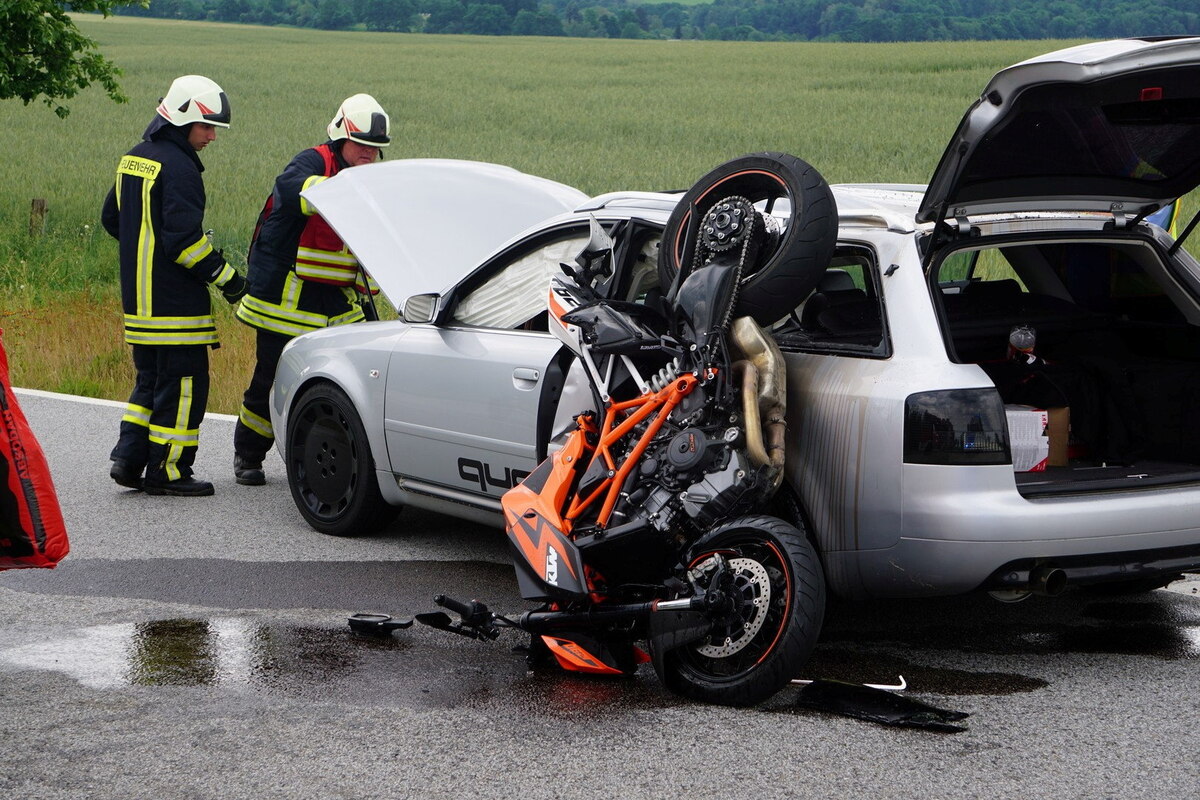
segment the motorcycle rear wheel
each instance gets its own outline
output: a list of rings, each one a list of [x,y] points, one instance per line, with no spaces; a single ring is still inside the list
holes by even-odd
[[[751,706],[769,698],[795,677],[816,646],[824,616],[825,588],[823,575],[816,553],[802,531],[775,517],[746,516],[723,523],[698,540],[690,552],[689,564],[695,565],[714,552],[724,555],[736,577],[737,609],[704,639],[663,654],[664,680],[669,690],[691,699],[730,706]]]
[[[701,178],[684,194],[668,219],[663,236],[658,265],[659,282],[665,291],[682,269],[685,278],[693,265],[682,263],[687,257],[684,251],[690,226],[694,228],[711,208],[727,196],[742,196],[757,204],[765,204],[768,212],[778,200],[790,202],[791,215],[776,249],[754,273],[743,277],[735,310],[735,316],[752,316],[758,324],[766,326],[780,319],[798,306],[815,287],[826,270],[835,246],[838,220],[835,200],[829,185],[817,170],[802,159],[785,153],[763,152],[739,157],[719,166]]]

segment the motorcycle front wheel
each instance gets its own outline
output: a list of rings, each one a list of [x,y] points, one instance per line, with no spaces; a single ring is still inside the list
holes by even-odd
[[[801,531],[776,517],[748,516],[726,522],[700,538],[689,552],[689,564],[695,566],[716,552],[723,556],[734,578],[728,588],[734,600],[706,638],[663,654],[663,680],[671,691],[694,700],[732,706],[749,706],[769,698],[794,678],[810,656],[819,636],[825,609],[825,588],[822,570],[813,547]]]

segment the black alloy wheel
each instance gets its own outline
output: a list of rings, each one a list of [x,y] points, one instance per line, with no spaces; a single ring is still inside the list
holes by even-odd
[[[330,384],[322,383],[305,390],[298,400],[289,419],[286,444],[286,468],[292,496],[301,514],[315,530],[334,536],[364,535],[375,532],[394,519],[400,508],[388,504],[381,496],[365,429],[348,396],[340,389]]]

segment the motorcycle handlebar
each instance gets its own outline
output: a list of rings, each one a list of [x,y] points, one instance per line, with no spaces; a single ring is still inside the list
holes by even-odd
[[[475,612],[475,601],[465,603],[444,595],[437,595],[434,599],[435,603],[456,613],[465,619],[470,618]]]

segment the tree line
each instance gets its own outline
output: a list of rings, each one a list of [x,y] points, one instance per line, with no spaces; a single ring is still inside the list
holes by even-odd
[[[119,9],[119,14],[326,29],[496,35],[532,35],[638,39],[795,40],[864,42],[1118,37],[1196,33],[1200,28],[1200,10],[1194,0],[888,0],[715,0],[711,3],[638,3],[627,0],[296,0],[151,0],[148,8],[133,6]]]

